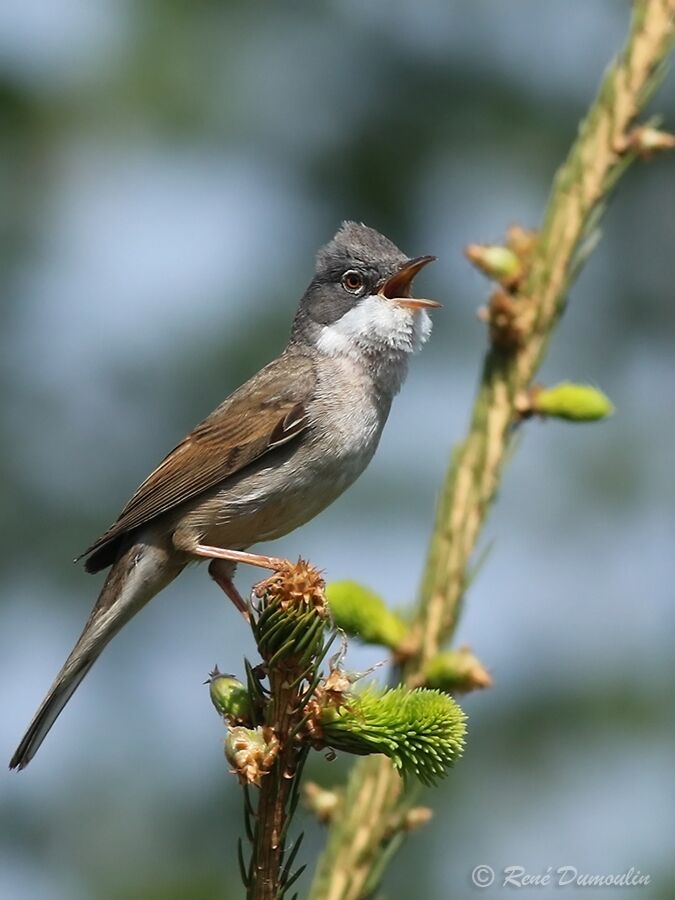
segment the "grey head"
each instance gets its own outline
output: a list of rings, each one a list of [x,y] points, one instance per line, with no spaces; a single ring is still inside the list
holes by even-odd
[[[342,355],[358,360],[372,369],[401,369],[400,380],[404,377],[408,355],[420,348],[431,332],[431,321],[425,309],[441,305],[432,301],[410,298],[412,280],[422,267],[435,258],[430,256],[410,258],[387,238],[372,228],[353,222],[344,222],[332,240],[318,251],[315,274],[300,303],[293,327],[291,342],[309,345],[321,353],[333,356]]]

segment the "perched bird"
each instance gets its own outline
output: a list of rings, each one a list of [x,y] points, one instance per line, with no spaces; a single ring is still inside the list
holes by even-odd
[[[42,703],[10,762],[10,768],[24,768],[31,760],[61,711],[108,642],[149,600],[172,581],[192,560],[211,559],[209,573],[241,610],[245,607],[231,580],[238,562],[274,569],[284,566],[284,560],[245,552],[251,545],[283,536],[314,517],[337,498],[363,472],[375,452],[394,397],[406,377],[409,356],[427,340],[432,326],[426,309],[440,304],[410,297],[412,279],[433,257],[408,258],[387,238],[367,226],[347,221],[317,255],[315,274],[299,304],[288,344],[283,353],[230,395],[171,452],[139,487],[116,521],[82,556],[90,574],[111,567],[99,596],[80,637]]]

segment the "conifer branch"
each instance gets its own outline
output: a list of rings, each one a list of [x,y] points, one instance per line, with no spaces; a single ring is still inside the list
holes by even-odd
[[[473,244],[467,255],[502,269],[491,273],[499,284],[485,313],[491,338],[467,436],[454,453],[441,493],[406,660],[394,675],[412,685],[424,680],[425,668],[455,631],[468,578],[469,565],[502,474],[515,424],[520,422],[523,396],[527,397],[565,303],[568,289],[594,245],[599,219],[611,190],[633,160],[673,145],[667,134],[655,139],[652,127],[632,128],[658,83],[674,40],[675,0],[634,0],[631,29],[625,47],[606,74],[565,162],[557,172],[539,235],[531,236],[518,229],[509,236],[509,254],[483,253]],[[342,814],[334,819],[311,893],[312,900],[364,900],[375,887],[401,834],[392,833],[391,822],[402,822],[411,800],[390,760],[375,756],[354,766],[346,788]]]
[[[364,676],[346,673],[341,665],[345,647],[328,661],[328,672],[324,675],[323,664],[336,632],[329,613],[320,572],[300,559],[296,565],[288,564],[254,589],[246,612],[262,662],[254,668],[246,661],[247,685],[215,668],[208,681],[212,703],[227,725],[225,756],[244,788],[244,830],[251,848],[248,861],[242,840],[238,846],[239,867],[248,900],[283,900],[306,867],[296,864],[302,834],[289,847],[289,831],[298,802],[302,770],[310,749],[337,751],[363,756],[384,754],[402,775],[431,785],[444,776],[464,750],[465,716],[455,701],[445,691],[401,686],[386,691],[373,685],[354,687]]]

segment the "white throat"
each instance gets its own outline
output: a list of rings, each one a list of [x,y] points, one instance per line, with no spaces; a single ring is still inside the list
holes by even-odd
[[[381,387],[395,394],[401,387],[406,376],[409,356],[419,350],[429,337],[433,324],[425,310],[409,310],[377,295],[368,295],[333,324],[322,326],[316,346],[322,352],[332,356],[348,356],[364,364]]]

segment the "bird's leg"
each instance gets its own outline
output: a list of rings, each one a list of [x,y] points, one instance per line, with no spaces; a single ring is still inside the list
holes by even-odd
[[[269,569],[276,571],[284,569],[289,565],[288,561],[281,558],[255,554],[242,551],[238,551],[198,544],[190,548],[190,553],[200,557],[216,560],[227,560],[237,563],[241,563]]]
[[[244,617],[248,622],[249,616],[249,612],[246,602],[242,597],[235,585],[231,574],[229,574],[220,567],[218,560],[212,560],[208,568],[209,574],[216,584],[220,587],[236,608]]]

